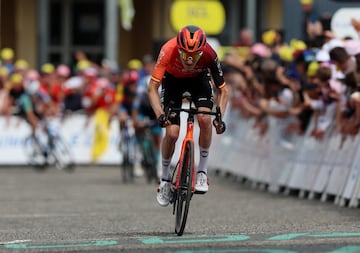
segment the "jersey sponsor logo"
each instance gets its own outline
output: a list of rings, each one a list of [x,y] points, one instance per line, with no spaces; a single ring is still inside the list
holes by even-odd
[[[218,57],[216,57],[215,60],[218,70],[220,76],[223,76],[223,73],[220,62],[218,59]]]
[[[161,50],[158,56],[157,63],[157,64],[161,64],[160,63],[165,54],[164,50]]]

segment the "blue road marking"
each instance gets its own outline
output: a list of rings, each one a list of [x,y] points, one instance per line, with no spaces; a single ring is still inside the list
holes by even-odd
[[[246,235],[231,235],[227,236],[205,236],[177,237],[162,238],[156,237],[153,238],[139,239],[143,244],[167,244],[186,243],[196,243],[217,242],[222,242],[237,241],[241,241],[248,240],[250,237]]]
[[[347,247],[343,247],[329,252],[330,253],[356,253],[360,252],[360,246],[345,246]]]
[[[212,250],[190,250],[170,251],[165,253],[238,253],[245,252],[252,253],[250,252],[259,253],[296,253],[298,252],[289,250],[273,249],[223,249],[219,250],[215,249],[210,249]],[[340,252],[343,253],[345,252]]]
[[[291,240],[300,237],[307,237],[324,238],[335,237],[333,238],[340,237],[358,237],[360,236],[360,232],[336,232],[332,233],[298,233],[284,234],[271,237],[266,240],[275,241]]]
[[[208,236],[204,235],[200,236],[196,236],[188,235],[180,237],[176,236],[166,237],[136,238],[131,242],[124,242],[128,244],[132,244],[135,242],[147,245],[193,244],[200,243],[234,242],[239,241],[289,241],[296,239],[301,239],[310,238],[314,239],[321,238],[335,238],[356,237],[360,237],[360,232],[336,232],[332,233],[297,233],[281,234],[269,237],[264,237],[267,235],[230,235]],[[68,242],[60,243],[56,242],[32,243],[30,242],[26,243],[23,241],[14,243],[12,242],[5,243],[1,246],[7,249],[39,249],[87,247],[105,247],[119,245],[121,241],[113,239],[108,239],[106,240],[95,240],[72,242]],[[223,253],[248,252],[271,253],[296,253],[296,251],[284,249],[261,248],[263,249],[221,249],[217,250],[213,249],[209,250],[188,250],[170,251],[167,253]],[[331,253],[353,253],[360,252],[360,245],[347,245],[328,252]]]

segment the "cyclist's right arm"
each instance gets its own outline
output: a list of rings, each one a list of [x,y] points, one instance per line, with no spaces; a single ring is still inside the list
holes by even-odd
[[[165,127],[171,124],[172,123],[168,120],[166,120],[165,114],[161,104],[160,97],[158,91],[158,90],[160,86],[160,82],[157,81],[152,78],[150,79],[148,90],[148,95],[150,102],[159,124],[161,127]]]
[[[171,124],[170,120],[166,120],[165,113],[160,100],[160,96],[158,90],[162,81],[162,79],[171,60],[171,54],[172,50],[171,43],[167,42],[161,49],[149,83],[148,88],[148,95],[150,103],[156,116],[158,122],[161,127],[165,127]]]

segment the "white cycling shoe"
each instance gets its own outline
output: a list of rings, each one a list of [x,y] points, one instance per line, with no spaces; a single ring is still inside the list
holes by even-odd
[[[207,176],[205,172],[198,172],[197,175],[195,188],[195,192],[198,193],[203,194],[207,192],[209,187],[208,184],[208,180]]]
[[[157,190],[157,201],[159,204],[159,205],[164,207],[168,205],[170,200],[170,194],[171,196],[170,189],[170,182],[165,181],[161,180],[159,186]]]

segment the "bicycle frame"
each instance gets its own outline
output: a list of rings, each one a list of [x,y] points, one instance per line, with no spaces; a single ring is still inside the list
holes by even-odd
[[[171,189],[173,194],[169,203],[173,203],[173,214],[176,213],[175,226],[175,231],[179,237],[183,234],[185,228],[191,199],[194,193],[196,193],[195,189],[196,179],[196,170],[194,150],[194,141],[193,137],[194,129],[195,115],[200,114],[204,114],[216,116],[217,121],[221,123],[221,114],[219,105],[216,108],[216,112],[210,111],[202,111],[193,107],[193,101],[191,100],[191,96],[182,96],[187,99],[189,103],[189,108],[174,108],[170,107],[175,103],[170,101],[169,106],[165,110],[165,118],[168,120],[172,112],[180,113],[184,112],[188,113],[185,137],[183,139],[178,162],[172,174],[171,185]]]
[[[171,112],[184,112],[188,113],[186,130],[186,134],[183,140],[180,153],[180,158],[178,166],[180,168],[177,172],[177,176],[176,180],[175,189],[179,189],[179,181],[181,173],[181,169],[184,162],[180,159],[183,157],[186,147],[187,142],[191,142],[193,147],[194,147],[194,138],[193,140],[194,127],[195,115],[200,114],[205,114],[215,116],[220,122],[221,120],[221,116],[220,107],[216,107],[216,112],[210,111],[201,111],[196,108],[192,107],[193,103],[193,102],[190,97],[184,97],[188,99],[189,104],[189,108],[188,109],[182,108],[173,108],[169,107],[167,112],[167,116],[166,116],[168,119]],[[196,168],[195,161],[192,161],[193,167],[192,165],[192,170],[191,172],[193,176],[192,179],[192,193],[196,192],[195,191],[195,185],[196,179],[195,174]]]
[[[180,154],[180,158],[184,156],[185,148],[187,143],[190,142],[193,144],[194,144],[193,134],[194,130],[194,115],[190,113],[189,114],[187,120],[186,134],[183,140]],[[175,188],[178,189],[179,189],[180,183],[179,184],[180,181],[181,169],[183,166],[184,161],[182,160],[179,161],[179,162],[177,174],[177,178]],[[193,176],[192,179],[192,184],[191,191],[194,192],[195,190],[195,183],[196,177],[194,176],[195,174],[195,164],[193,160],[192,172],[191,170],[191,172]]]

